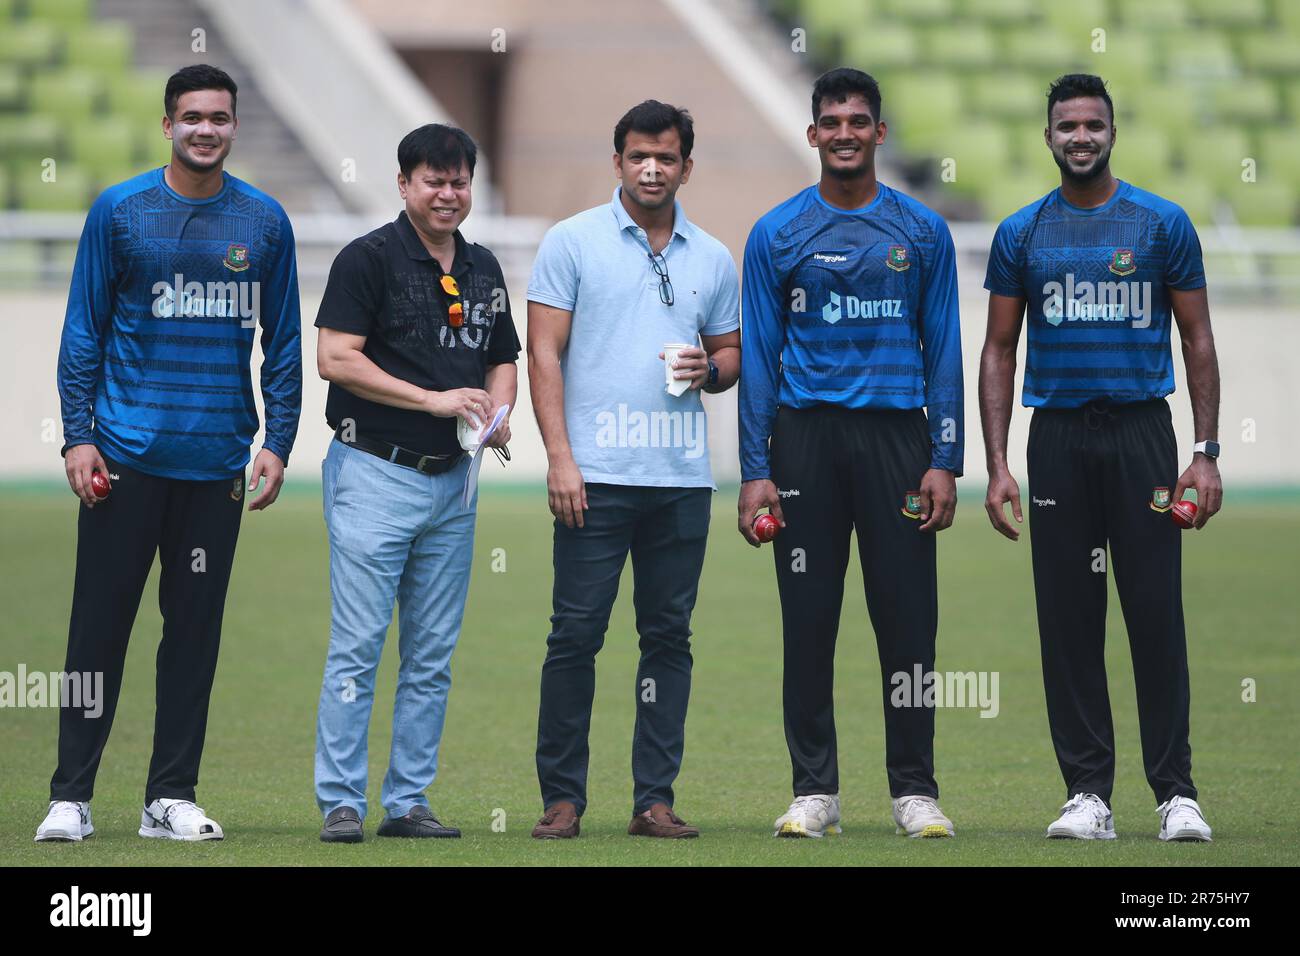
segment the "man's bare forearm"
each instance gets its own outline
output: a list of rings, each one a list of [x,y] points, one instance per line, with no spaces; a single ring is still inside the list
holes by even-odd
[[[1184,339],[1182,346],[1193,415],[1195,441],[1218,440],[1220,381],[1216,350],[1212,336],[1207,333],[1191,341]]]
[[[413,384],[391,375],[380,368],[360,350],[348,349],[341,355],[331,358],[327,364],[320,368],[321,377],[364,399],[393,407],[414,410],[427,411],[431,392]]]
[[[987,341],[981,355],[978,392],[982,426],[988,471],[992,474],[1007,467],[1007,450],[1009,426],[1011,420],[1016,362],[1015,348],[1009,349]]]
[[[718,368],[718,382],[714,385],[706,385],[703,390],[712,394],[724,392],[736,384],[739,378],[741,349],[737,346],[727,346],[710,353],[708,357]]]
[[[513,362],[491,366],[486,373],[485,389],[492,398],[494,406],[510,404],[512,411],[516,404],[518,379],[517,367]]]
[[[572,456],[571,448],[564,415],[564,385],[558,355],[547,349],[537,349],[530,352],[528,360],[530,393],[536,419],[541,432],[548,459],[552,461]]]

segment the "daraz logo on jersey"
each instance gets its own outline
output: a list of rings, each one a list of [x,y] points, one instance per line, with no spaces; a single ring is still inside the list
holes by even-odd
[[[843,318],[903,318],[902,299],[881,299],[871,300],[849,295],[843,297],[831,291],[827,304],[822,309],[822,319],[831,325],[837,323]]]
[[[1046,322],[1056,328],[1064,322],[1096,322],[1117,323],[1131,321],[1132,328],[1141,329],[1150,327],[1153,290],[1151,282],[1093,282],[1085,280],[1076,282],[1073,273],[1066,273],[1065,282],[1050,281],[1043,285],[1043,315]]]

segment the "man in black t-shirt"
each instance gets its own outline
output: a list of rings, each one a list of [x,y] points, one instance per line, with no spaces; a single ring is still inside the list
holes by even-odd
[[[457,228],[469,212],[476,146],[462,130],[430,124],[407,135],[398,147],[398,186],[406,208],[394,221],[348,244],[334,262],[317,319],[319,372],[330,384],[325,417],[336,434],[323,465],[324,509],[330,542],[331,634],[319,706],[315,774],[316,799],[326,821],[320,837],[325,842],[361,842],[366,809],[367,733],[376,673],[395,601],[399,608],[400,658],[389,769],[380,796],[387,815],[377,830],[379,836],[459,837],[459,830],[442,825],[430,812],[424,791],[434,780],[450,676],[450,658],[458,638],[469,584],[476,504],[461,505],[469,462],[457,437],[457,421],[490,422],[501,404],[515,404],[519,345],[499,264],[487,248],[466,242]],[[503,448],[510,436],[507,417],[486,444]]]

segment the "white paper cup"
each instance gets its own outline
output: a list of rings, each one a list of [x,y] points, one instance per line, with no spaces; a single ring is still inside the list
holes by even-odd
[[[677,370],[673,367],[673,363],[676,359],[679,351],[683,349],[694,348],[694,344],[674,343],[666,343],[663,348],[665,371],[666,390],[673,396],[679,396],[685,393],[690,387],[690,380],[673,378]]]

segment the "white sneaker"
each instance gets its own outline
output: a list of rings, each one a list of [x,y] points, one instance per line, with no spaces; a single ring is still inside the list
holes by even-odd
[[[79,842],[93,834],[94,830],[91,820],[90,802],[50,801],[46,818],[39,826],[35,838],[35,842],[53,841],[66,842]]]
[[[837,794],[813,794],[795,797],[787,812],[776,820],[774,836],[792,838],[810,837],[820,838],[827,834],[840,834],[840,802]]]
[[[1165,841],[1192,842],[1190,841],[1212,842],[1212,831],[1195,800],[1179,796],[1175,796],[1158,807],[1157,811],[1161,816],[1160,840]]]
[[[1051,838],[1098,839],[1108,840],[1116,838],[1111,811],[1099,797],[1091,793],[1075,794],[1062,808],[1061,816],[1047,828],[1046,837]]]
[[[162,798],[152,802],[143,811],[139,835],[145,837],[188,841],[221,840],[224,836],[221,826],[217,822],[206,816],[205,811],[190,801]]]
[[[934,798],[918,795],[911,795],[893,799],[893,818],[897,826],[896,833],[900,834],[905,833],[911,838],[934,838],[951,837],[955,835],[952,822],[943,814]]]

